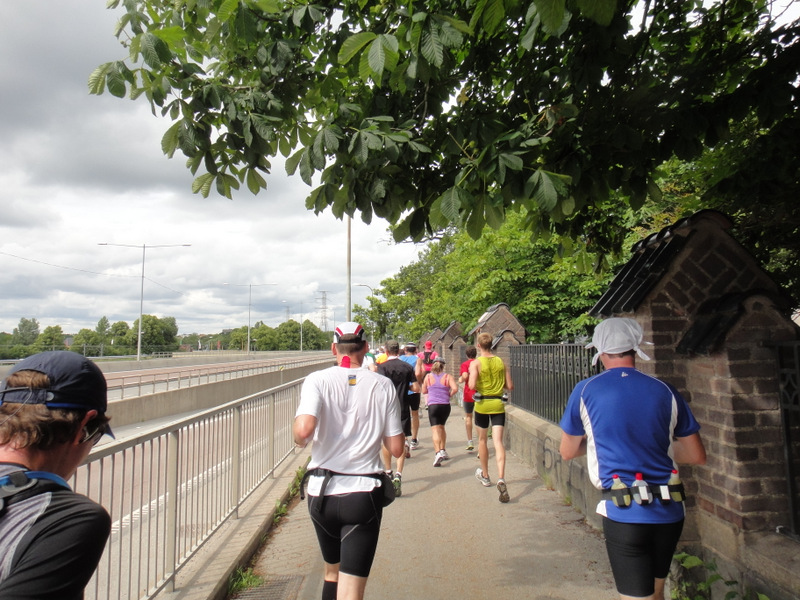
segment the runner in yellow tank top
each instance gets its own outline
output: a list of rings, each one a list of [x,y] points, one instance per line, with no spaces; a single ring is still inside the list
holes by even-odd
[[[488,428],[492,426],[492,436],[498,473],[497,488],[500,493],[499,502],[509,502],[509,496],[504,478],[505,462],[505,450],[503,439],[505,420],[505,407],[501,398],[492,398],[478,399],[477,392],[484,396],[501,396],[505,390],[511,391],[513,387],[510,371],[499,357],[494,356],[491,351],[492,337],[489,333],[480,333],[476,341],[480,356],[470,364],[468,385],[476,390],[474,422],[479,434],[479,457],[482,465],[476,471],[475,476],[482,485],[490,488],[491,482],[488,473]]]

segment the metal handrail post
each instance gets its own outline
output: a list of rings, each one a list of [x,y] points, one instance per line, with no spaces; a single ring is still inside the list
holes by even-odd
[[[167,492],[166,515],[165,562],[170,573],[166,574],[167,582],[167,591],[173,592],[175,588],[176,554],[177,536],[178,490],[179,486],[178,475],[178,458],[179,440],[177,431],[173,431],[168,434],[167,453]]]
[[[233,412],[232,418],[233,422],[232,443],[231,447],[232,451],[231,463],[232,467],[231,504],[234,507],[233,512],[233,517],[238,519],[239,515],[238,511],[241,497],[241,470],[242,466],[241,455],[242,446],[241,441],[242,406],[240,404]]]
[[[275,468],[274,470],[276,451],[276,438],[275,434],[276,424],[276,402],[277,394],[272,394],[269,400],[270,405],[269,414],[269,426],[268,430],[270,433],[270,442],[268,445],[268,467],[270,475],[270,478],[274,478],[275,474]]]

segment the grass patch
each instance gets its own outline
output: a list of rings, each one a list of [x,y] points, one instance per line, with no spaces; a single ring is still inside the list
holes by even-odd
[[[239,567],[230,577],[228,587],[228,594],[231,596],[248,589],[262,585],[264,582],[263,578],[254,573],[251,567],[246,569]]]

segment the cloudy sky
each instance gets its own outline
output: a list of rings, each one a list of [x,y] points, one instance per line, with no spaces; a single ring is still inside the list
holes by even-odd
[[[66,334],[94,327],[100,317],[131,323],[140,316],[142,245],[146,245],[143,313],[176,317],[180,333],[212,333],[247,324],[249,294],[252,290],[251,321],[275,326],[286,319],[287,307],[296,321],[302,313],[320,326],[323,291],[326,298],[328,325],[345,317],[347,225],[327,213],[318,217],[303,207],[309,189],[298,177],[288,178],[277,160],[266,191],[256,196],[240,189],[231,201],[213,194],[207,199],[191,193],[191,176],[179,152],[172,161],[161,154],[160,139],[169,122],[151,115],[148,103],[88,94],[87,79],[97,65],[126,56],[112,32],[120,12],[107,10],[100,0],[4,0],[0,1],[0,189],[0,290],[0,331],[11,332],[22,317],[37,319],[43,328],[59,324]],[[366,227],[358,218],[352,222],[352,282],[374,286],[417,258],[420,247],[392,244],[383,220]],[[366,305],[367,287],[352,287],[352,303]],[[188,247],[154,247],[174,244],[192,244]],[[99,243],[128,245],[133,247],[103,246]]]

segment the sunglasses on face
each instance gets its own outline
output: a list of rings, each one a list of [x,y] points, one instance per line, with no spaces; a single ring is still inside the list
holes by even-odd
[[[91,441],[92,446],[95,446],[106,432],[106,425],[102,425],[98,427],[91,430],[84,428],[84,435],[82,439],[81,438],[81,443],[86,443]]]

